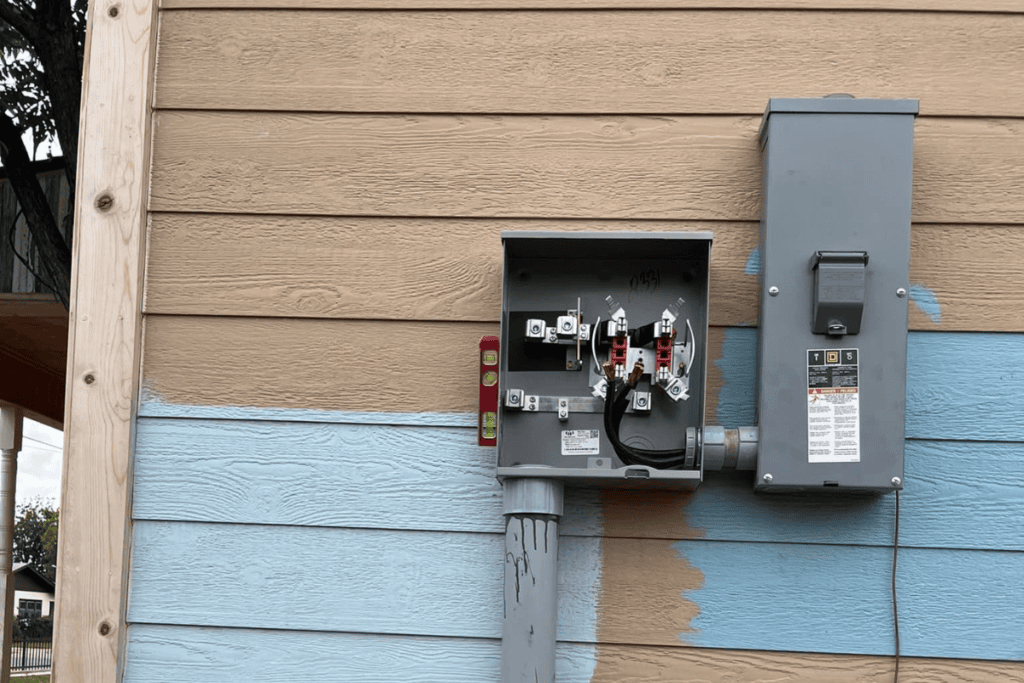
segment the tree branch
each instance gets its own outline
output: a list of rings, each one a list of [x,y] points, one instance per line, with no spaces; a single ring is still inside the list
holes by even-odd
[[[44,267],[56,289],[55,294],[64,306],[68,309],[70,289],[71,253],[67,243],[61,234],[22,142],[20,131],[5,114],[0,113],[0,160],[8,172],[8,178],[25,218]],[[5,231],[10,226],[0,226]]]
[[[19,9],[7,0],[0,0],[0,21],[4,21],[21,34],[26,39],[33,44],[43,35],[35,21],[34,17],[25,10]]]

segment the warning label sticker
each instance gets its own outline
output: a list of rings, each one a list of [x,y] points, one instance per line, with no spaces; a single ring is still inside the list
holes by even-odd
[[[860,462],[859,363],[859,349],[811,349],[807,353],[808,381],[808,462],[816,463]]]
[[[563,430],[561,433],[561,455],[599,455],[600,449],[600,430]]]

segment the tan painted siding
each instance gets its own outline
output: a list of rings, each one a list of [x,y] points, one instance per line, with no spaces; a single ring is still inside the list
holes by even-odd
[[[152,213],[146,309],[148,313],[194,315],[236,315],[349,319],[461,321],[499,321],[502,256],[499,232],[511,230],[649,230],[654,231],[711,230],[715,233],[712,253],[710,320],[715,327],[757,324],[759,277],[748,265],[759,235],[755,222],[461,219],[184,214]],[[1002,279],[980,278],[975,274],[992,270],[1013,281],[1024,281],[1024,230],[1015,226],[918,223],[912,229],[911,282],[926,285],[942,303],[942,330],[1024,331],[1024,299]],[[939,327],[917,307],[910,307],[910,329],[933,330]]]
[[[912,305],[910,324],[916,330],[1024,332],[1023,268],[1018,257],[1024,247],[1024,97],[1011,86],[1024,70],[1024,1],[993,0],[964,8],[952,0],[606,0],[523,0],[502,10],[475,0],[305,0],[300,6],[286,0],[163,0],[155,103],[143,380],[149,394],[168,403],[383,412],[467,412],[476,409],[478,337],[498,332],[502,230],[714,230],[709,360],[721,359],[727,328],[757,324],[756,248],[760,206],[760,159],[755,135],[768,97],[850,92],[863,97],[917,97],[923,113],[916,126],[911,281],[934,293],[943,312],[939,323]],[[700,589],[705,577],[657,539],[700,538],[703,530],[691,528],[679,494],[601,493],[604,527],[598,665],[593,681],[885,681],[893,676],[890,658],[680,648],[700,609],[680,593]],[[902,681],[1024,681],[1021,663],[920,660],[904,661]],[[708,421],[714,424],[724,369],[708,363]],[[399,338],[402,354],[383,363],[373,352]],[[634,580],[639,572],[658,578],[646,589]]]
[[[238,11],[166,13],[163,22],[157,102],[161,108],[188,108],[360,112],[760,114],[770,96],[819,96],[833,92],[850,92],[862,97],[917,97],[925,115],[1017,116],[1023,112],[1024,97],[1006,85],[1019,77],[1019,51],[1024,48],[1024,16],[896,12],[629,11],[348,12]],[[934,78],[940,64],[943,78]]]

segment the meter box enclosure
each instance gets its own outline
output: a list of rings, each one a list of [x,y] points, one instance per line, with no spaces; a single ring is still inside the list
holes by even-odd
[[[760,439],[755,487],[761,490],[819,490],[823,488],[880,492],[902,488],[903,472],[913,139],[917,100],[872,100],[832,97],[817,99],[771,99],[760,130],[763,160],[763,188],[761,234],[762,279],[757,411]]]
[[[502,235],[504,250],[498,457],[498,477],[547,477],[600,486],[653,486],[663,488],[694,488],[702,481],[698,439],[704,424],[708,313],[709,267],[711,232],[650,233],[539,232],[507,232]],[[686,452],[686,456],[670,468],[628,465],[620,459],[606,431],[604,411],[610,372],[615,380],[632,371],[640,377],[616,432],[620,443],[646,450]]]

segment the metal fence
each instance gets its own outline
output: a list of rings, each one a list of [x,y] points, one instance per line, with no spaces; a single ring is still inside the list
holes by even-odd
[[[16,639],[12,642],[11,653],[11,671],[46,670],[50,669],[52,660],[52,641],[36,639]]]

